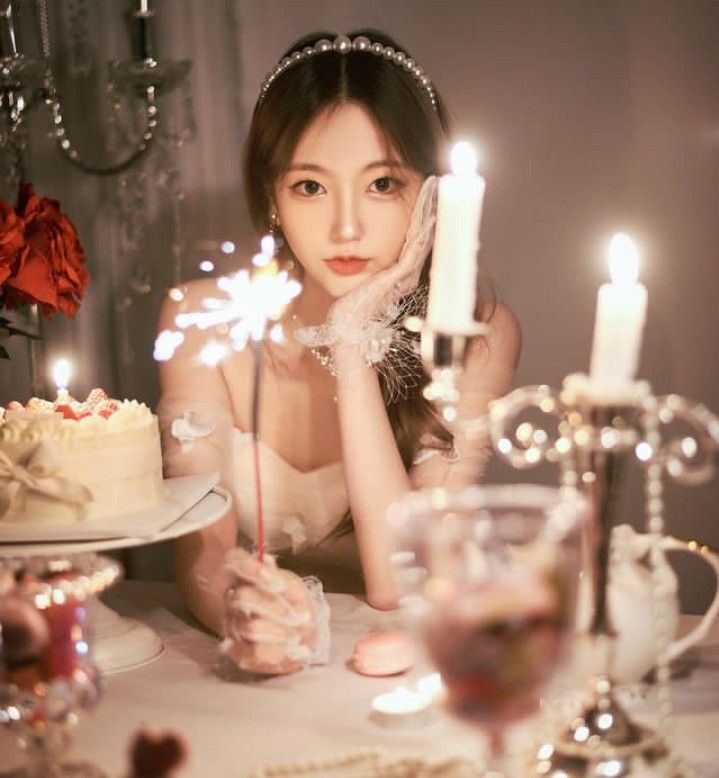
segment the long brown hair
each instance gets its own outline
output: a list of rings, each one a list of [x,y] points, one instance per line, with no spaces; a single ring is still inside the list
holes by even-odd
[[[299,61],[276,78],[255,107],[244,151],[243,167],[245,192],[253,224],[260,233],[266,231],[272,202],[274,184],[290,165],[296,147],[303,133],[318,115],[337,105],[352,101],[364,107],[383,134],[389,148],[395,151],[402,162],[426,177],[440,173],[439,154],[449,133],[448,115],[440,95],[435,91],[435,105],[418,79],[402,67],[370,52],[353,51],[345,54],[329,51]],[[440,422],[432,406],[421,393],[428,380],[418,363],[418,382],[407,398],[386,405],[389,420],[405,467],[409,469],[421,445],[422,436],[426,434],[437,448],[450,449],[453,437]],[[372,42],[392,47],[396,51],[408,52],[389,36],[377,30],[359,30],[349,33],[349,37],[366,36]],[[295,42],[283,56],[288,56],[325,38],[333,40],[337,34],[322,32],[306,36]],[[428,284],[431,254],[423,267],[420,284]],[[381,377],[383,396],[387,397],[386,387]]]

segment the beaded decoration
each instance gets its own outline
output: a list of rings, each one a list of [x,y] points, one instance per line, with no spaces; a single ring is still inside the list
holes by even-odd
[[[358,36],[353,39],[346,35],[340,35],[332,41],[326,38],[321,39],[312,46],[307,46],[290,54],[282,59],[266,76],[260,87],[260,94],[258,102],[262,101],[274,81],[284,72],[298,63],[304,61],[322,53],[333,52],[344,55],[356,52],[369,53],[383,58],[408,72],[419,84],[425,92],[434,110],[437,111],[437,99],[431,80],[417,63],[403,52],[377,42],[372,42],[365,36]]]

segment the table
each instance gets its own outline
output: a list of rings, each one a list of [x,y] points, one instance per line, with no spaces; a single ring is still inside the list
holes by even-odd
[[[183,778],[246,776],[259,766],[299,759],[341,755],[370,747],[437,758],[457,753],[478,754],[480,742],[476,732],[439,712],[429,725],[409,730],[384,729],[368,718],[371,698],[411,679],[371,679],[358,676],[345,666],[356,640],[372,629],[396,626],[397,614],[377,612],[353,595],[328,594],[332,612],[332,660],[328,666],[311,668],[294,675],[241,683],[224,681],[212,671],[217,659],[217,639],[200,629],[185,611],[172,584],[125,581],[104,595],[109,604],[123,615],[143,620],[160,634],[166,649],[153,664],[108,677],[106,693],[97,710],[83,719],[78,728],[71,756],[93,760],[114,776],[124,775],[127,767],[126,753],[130,737],[142,725],[178,731],[190,740],[191,759],[182,773]],[[676,715],[673,724],[677,745],[705,777],[719,778],[719,624],[698,650],[699,663],[690,676],[674,682]],[[0,731],[0,771],[21,763],[9,733]],[[430,670],[420,665],[413,678]]]

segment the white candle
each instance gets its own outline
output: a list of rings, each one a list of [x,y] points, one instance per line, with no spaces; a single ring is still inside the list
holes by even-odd
[[[590,366],[590,379],[597,390],[611,392],[630,383],[636,374],[647,307],[647,288],[637,281],[639,263],[638,252],[633,242],[625,234],[614,235],[610,245],[609,260],[612,282],[601,286],[598,294],[593,344]]]
[[[68,397],[68,387],[70,378],[72,374],[72,363],[67,359],[63,358],[56,361],[52,370],[53,378],[57,388],[57,401],[66,401]]]
[[[139,10],[141,14],[147,14],[149,11],[149,0],[140,0],[140,6]]]
[[[428,322],[432,330],[448,334],[465,334],[474,329],[477,286],[477,253],[479,245],[479,228],[486,182],[477,172],[477,156],[472,146],[466,142],[459,142],[452,148],[451,161],[452,173],[441,177],[438,192],[437,218],[435,231],[428,310]]]

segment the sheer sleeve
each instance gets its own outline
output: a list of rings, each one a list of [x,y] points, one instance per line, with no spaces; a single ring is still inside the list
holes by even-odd
[[[470,345],[466,363],[459,385],[461,399],[458,407],[459,420],[452,449],[447,451],[440,442],[428,438],[421,440],[422,446],[409,473],[416,489],[437,486],[466,486],[481,481],[492,453],[491,444],[484,422],[490,402],[507,393],[511,388],[521,343],[521,334],[515,317],[505,306],[498,304],[490,322],[490,334],[485,338],[478,338]]]
[[[157,410],[162,437],[164,472],[167,477],[215,471],[220,472],[220,484],[232,494],[233,442],[233,415],[230,395],[220,368],[204,365],[198,358],[208,334],[195,330],[186,330],[184,341],[170,360],[159,363],[161,395]],[[225,516],[207,528],[177,540],[174,547],[175,575],[187,606],[199,620],[216,632],[220,630],[223,594],[228,582],[223,572],[225,555],[236,543],[237,521],[234,509],[230,508]],[[166,299],[159,317],[159,330],[175,329],[175,317],[180,310],[177,303]],[[209,292],[201,281],[189,285],[184,305],[190,310],[199,308],[201,296]]]

